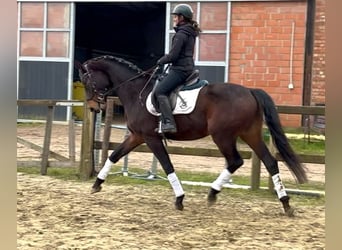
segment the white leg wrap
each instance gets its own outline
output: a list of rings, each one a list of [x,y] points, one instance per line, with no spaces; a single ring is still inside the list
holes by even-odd
[[[211,187],[216,190],[219,191],[221,191],[222,186],[227,183],[228,183],[230,179],[232,174],[226,169],[224,169],[216,180],[212,183]]]
[[[109,158],[108,158],[105,163],[103,167],[100,171],[97,177],[100,179],[105,180],[109,173],[113,164],[114,163],[110,161]]]
[[[181,184],[176,174],[174,172],[170,174],[167,177],[174,191],[176,197],[178,197],[184,195],[184,192]]]
[[[285,196],[287,196],[287,194],[285,190],[285,188],[282,182],[279,174],[276,174],[272,176],[273,184],[274,182],[274,187],[277,193],[279,199]]]

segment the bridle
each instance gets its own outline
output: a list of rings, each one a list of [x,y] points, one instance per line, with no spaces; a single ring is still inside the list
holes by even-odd
[[[155,65],[149,69],[141,72],[128,79],[121,82],[114,87],[113,87],[109,89],[105,88],[105,91],[101,93],[97,90],[95,81],[92,81],[90,86],[92,89],[92,96],[89,98],[87,98],[87,102],[88,101],[92,100],[100,104],[105,104],[106,102],[106,97],[111,93],[112,93],[118,89],[126,83],[146,75],[150,75],[149,79],[146,81],[145,85],[141,91],[139,95],[139,99],[141,99],[141,95],[142,93],[150,82],[152,78],[155,74],[159,68],[159,65]],[[91,76],[91,72],[88,68],[88,64],[85,64],[84,67],[86,71],[86,72],[82,74],[82,79],[83,77],[87,77],[92,80]]]

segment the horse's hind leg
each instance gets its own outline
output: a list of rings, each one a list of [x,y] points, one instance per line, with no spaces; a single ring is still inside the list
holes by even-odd
[[[211,205],[215,203],[217,198],[217,195],[221,190],[224,184],[228,183],[232,175],[237,169],[243,165],[243,160],[240,155],[236,148],[236,139],[232,140],[224,140],[223,136],[214,137],[213,135],[213,139],[216,144],[225,158],[227,163],[226,169],[224,169],[218,177],[212,184],[207,198],[208,200],[208,205]]]
[[[277,160],[273,157],[266,146],[264,142],[262,142],[263,146],[262,147],[261,154],[256,153],[261,161],[263,162],[272,178],[273,184],[278,197],[282,204],[285,212],[287,216],[293,216],[294,213],[294,209],[289,205],[289,199],[290,199],[286,192],[285,187],[280,177],[279,169]]]
[[[277,195],[283,206],[285,213],[289,216],[293,216],[294,210],[289,204],[289,197],[286,192],[285,188],[280,177],[278,163],[276,159],[272,155],[263,141],[261,136],[251,136],[247,137],[242,135],[241,137],[253,150],[264,164],[269,174],[271,175]]]

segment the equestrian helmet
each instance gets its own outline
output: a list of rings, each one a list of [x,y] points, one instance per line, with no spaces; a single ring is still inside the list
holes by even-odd
[[[186,18],[191,20],[193,17],[193,11],[190,5],[186,4],[178,4],[178,6],[177,4],[171,14],[178,15],[182,15]]]

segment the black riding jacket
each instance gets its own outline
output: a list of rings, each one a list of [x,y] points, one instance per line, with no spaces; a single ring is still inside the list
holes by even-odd
[[[171,49],[168,54],[165,55],[159,59],[158,63],[163,64],[171,63],[170,69],[179,70],[187,72],[192,72],[194,68],[194,59],[193,61],[194,48],[196,36],[198,36],[198,33],[193,26],[189,23],[185,23],[178,26],[174,28],[176,32],[172,39],[172,44]]]

